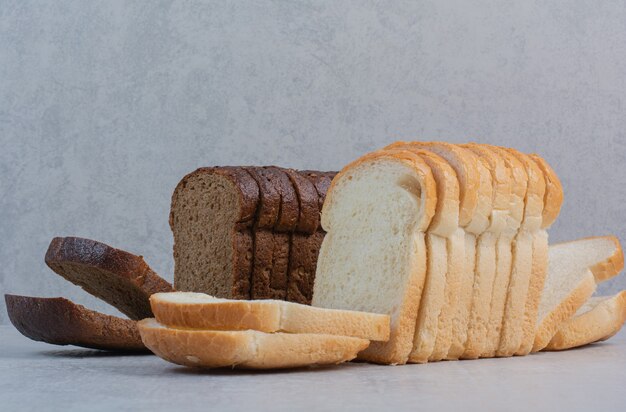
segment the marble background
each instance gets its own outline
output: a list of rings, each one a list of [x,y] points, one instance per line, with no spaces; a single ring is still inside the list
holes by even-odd
[[[567,194],[560,218],[550,233],[555,241],[611,232],[626,241],[626,179],[626,9],[624,1],[523,2],[465,1],[382,2],[378,1],[172,1],[0,0],[0,292],[47,296],[64,296],[107,313],[117,312],[58,277],[45,266],[42,258],[52,236],[75,235],[97,239],[142,255],[160,273],[172,280],[172,239],[167,223],[171,192],[182,176],[199,165],[275,164],[299,168],[338,169],[353,158],[397,139],[439,139],[454,142],[474,141],[494,143],[544,155],[559,173]],[[606,292],[626,288],[626,276],[600,286]],[[7,323],[6,311],[0,307],[0,323]]]

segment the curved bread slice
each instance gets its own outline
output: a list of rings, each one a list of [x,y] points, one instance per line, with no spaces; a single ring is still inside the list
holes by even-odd
[[[573,348],[608,339],[614,335],[619,331],[626,320],[626,291],[622,291],[614,296],[600,296],[590,298],[577,312],[574,317],[563,323],[559,328],[557,332],[544,350],[561,350]]]
[[[137,323],[145,345],[158,356],[170,362],[185,366],[207,368],[228,367],[250,369],[266,369],[291,368],[314,365],[337,364],[354,359],[358,353],[368,346],[369,340],[342,336],[318,334],[265,333],[251,330],[241,331],[221,331],[178,329],[170,328],[161,325],[154,319],[145,319]]]
[[[513,264],[517,276],[511,276],[500,336],[500,341],[497,356],[510,356],[514,355],[522,343],[524,332],[524,317],[530,284],[533,278],[544,276],[547,270],[546,263],[547,246],[542,242],[535,242],[535,235],[539,232],[542,223],[543,201],[546,187],[543,172],[531,158],[513,149],[502,149],[514,156],[521,164],[527,175],[527,187],[524,199],[524,215],[520,229],[515,239],[514,250],[515,254]]]
[[[526,355],[532,350],[537,324],[537,314],[548,268],[548,235],[547,230],[559,214],[563,199],[563,189],[560,180],[554,171],[545,160],[537,155],[527,155],[543,172],[545,187],[541,225],[541,229],[533,234],[533,275],[529,283],[528,295],[526,303],[522,328],[522,342],[515,355]]]
[[[126,351],[145,351],[146,349],[141,341],[135,321],[107,315],[90,310],[61,297],[53,298],[48,298],[21,296],[5,294],[5,300],[9,318],[18,331],[30,339],[58,345],[71,345],[95,349]]]
[[[436,185],[431,170],[420,157],[408,151],[394,151],[393,153],[377,152],[363,157],[345,167],[333,180],[323,207],[322,226],[327,232],[319,254],[312,304],[318,307],[355,310],[391,315],[391,332],[389,341],[385,343],[375,342],[358,356],[362,359],[382,363],[396,364],[405,363],[412,348],[416,320],[426,269],[424,233],[427,229],[434,214],[436,205]]]
[[[151,294],[159,292],[168,292],[173,291],[172,285],[157,275],[145,262],[142,257],[120,250],[99,242],[83,238],[71,237],[62,238],[58,237],[51,241],[45,257],[46,264],[54,271],[67,280],[79,286],[89,293],[105,301],[118,309],[132,319],[140,319],[152,316],[148,299]]]
[[[182,328],[222,330],[243,330],[250,329],[265,332],[311,333],[349,336],[385,342],[389,337],[389,316],[362,312],[318,308],[295,303],[276,300],[258,300],[252,301],[220,299],[205,294],[189,292],[173,292],[152,295],[150,300],[153,311],[158,322],[169,327]]]

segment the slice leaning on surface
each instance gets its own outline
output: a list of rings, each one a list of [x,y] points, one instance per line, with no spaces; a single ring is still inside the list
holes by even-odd
[[[594,268],[602,279],[606,280],[618,274],[623,266],[623,252],[616,238],[609,236],[587,238],[574,241],[561,243],[550,246],[548,271],[539,309],[539,323],[533,347],[533,352],[537,352],[547,346],[564,322],[570,319],[594,292],[596,285],[594,274],[589,268]]]
[[[389,338],[389,316],[385,315],[344,310],[325,309],[279,300],[233,300],[216,298],[206,294],[189,292],[175,292],[171,293],[158,293],[151,296],[150,300],[152,309],[157,321],[166,326],[176,328],[223,330],[256,330],[269,333],[276,332],[327,334],[357,337],[370,340],[385,341]]]
[[[312,303],[316,307],[362,311],[391,315],[391,332],[389,341],[385,343],[375,342],[366,350],[359,354],[360,359],[380,363],[405,364],[412,347],[418,308],[426,272],[426,259],[424,234],[434,214],[436,205],[436,186],[431,170],[421,158],[408,151],[397,151],[393,153],[377,152],[363,157],[345,167],[333,180],[323,206],[322,226],[327,232],[319,254]]]
[[[543,350],[563,350],[586,345],[592,343],[605,340],[616,334],[621,328],[626,320],[626,291],[622,291],[617,294],[612,296],[601,296],[591,297],[576,313],[573,317],[562,324],[550,342]]]

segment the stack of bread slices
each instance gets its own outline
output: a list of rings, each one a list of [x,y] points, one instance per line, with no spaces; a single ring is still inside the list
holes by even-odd
[[[321,223],[326,233],[319,255],[312,304],[320,307],[386,313],[391,316],[391,336],[387,342],[375,342],[358,355],[360,359],[384,364],[422,363],[430,361],[523,355],[550,347],[556,349],[564,347],[561,328],[577,329],[566,323],[593,293],[596,280],[589,266],[603,262],[604,278],[614,276],[623,267],[623,255],[618,244],[597,246],[597,254],[589,250],[588,240],[549,250],[547,231],[559,214],[563,197],[562,187],[552,168],[539,156],[525,154],[515,150],[483,144],[458,145],[440,142],[398,142],[366,155],[345,167],[333,180],[324,204]],[[620,295],[593,303],[569,323],[576,322],[612,308],[622,308]],[[602,339],[607,330],[595,332],[597,339]],[[578,254],[587,257],[575,261],[570,258]],[[623,323],[615,315],[613,324]]]
[[[276,300],[256,300],[252,301],[220,299],[204,294],[188,292],[169,293],[158,293],[151,296],[150,301],[155,318],[145,319],[138,323],[142,339],[145,345],[160,357],[177,364],[195,367],[231,367],[257,369],[297,367],[315,365],[336,364],[354,359],[358,353],[367,347],[371,341],[386,341],[389,336],[389,315],[317,308],[301,304]]]

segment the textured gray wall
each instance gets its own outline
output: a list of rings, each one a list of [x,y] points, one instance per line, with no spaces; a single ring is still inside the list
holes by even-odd
[[[543,154],[562,177],[567,200],[551,234],[555,241],[610,232],[625,240],[626,170],[626,13],[624,1],[586,2],[538,2],[458,1],[384,2],[286,1],[282,2],[118,1],[0,1],[0,292],[66,297],[111,314],[116,312],[54,275],[42,262],[49,240],[57,234],[91,237],[140,254],[160,273],[172,279],[172,239],[167,223],[170,195],[180,177],[198,166],[221,164],[276,164],[301,168],[336,169],[365,152],[401,138],[489,142]],[[602,286],[605,291],[626,287],[626,276]],[[7,321],[5,311],[0,309],[0,324]]]

